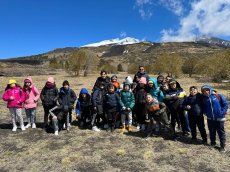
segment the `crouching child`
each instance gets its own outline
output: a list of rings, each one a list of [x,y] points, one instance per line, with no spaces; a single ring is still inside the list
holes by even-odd
[[[86,88],[82,88],[80,92],[76,107],[76,116],[78,120],[79,127],[86,127],[88,122],[91,121],[91,109],[92,105],[91,101],[91,97],[88,92]]]
[[[150,120],[149,129],[148,128],[148,133],[147,137],[151,136],[156,125],[159,125],[161,122],[166,128],[170,129],[170,123],[167,114],[166,110],[166,106],[163,102],[159,102],[154,98],[153,98],[151,94],[147,94],[146,99],[146,112],[147,116],[146,118]]]

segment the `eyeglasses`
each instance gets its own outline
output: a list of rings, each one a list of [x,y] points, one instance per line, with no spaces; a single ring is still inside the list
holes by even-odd
[[[140,68],[139,70],[144,71],[144,68]]]

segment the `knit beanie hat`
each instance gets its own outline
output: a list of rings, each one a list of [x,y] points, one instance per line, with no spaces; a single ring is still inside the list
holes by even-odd
[[[55,82],[53,77],[48,77],[47,83],[48,82],[49,82],[53,84]]]
[[[127,78],[126,76],[125,82],[131,84],[133,83],[133,81],[131,77],[129,75]]]
[[[141,77],[139,81],[139,84],[147,84],[147,81],[145,77]]]

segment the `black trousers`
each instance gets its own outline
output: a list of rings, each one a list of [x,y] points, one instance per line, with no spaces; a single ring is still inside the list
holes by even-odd
[[[115,125],[115,123],[117,115],[117,111],[113,111],[111,112],[107,112],[107,116],[108,122],[109,127],[114,127]]]
[[[211,144],[216,144],[216,133],[217,131],[220,141],[220,145],[221,147],[225,147],[226,143],[226,136],[224,126],[225,121],[221,121],[209,120],[209,119],[207,120],[208,124],[209,132],[210,136]]]
[[[48,122],[49,110],[55,107],[55,105],[51,106],[43,106],[44,110],[44,127],[48,126]]]
[[[136,111],[137,123],[141,124],[145,124],[146,115],[145,112],[145,104],[136,104]]]
[[[191,130],[191,134],[193,139],[196,139],[197,135],[196,126],[197,126],[200,132],[201,136],[204,141],[207,141],[207,136],[205,128],[204,119],[203,115],[197,116],[198,115],[193,115],[189,113],[188,118],[189,116],[189,123]]]

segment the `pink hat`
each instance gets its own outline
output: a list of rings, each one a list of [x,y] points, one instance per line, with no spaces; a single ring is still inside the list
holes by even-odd
[[[139,81],[139,84],[147,84],[147,81],[145,77],[141,77]]]
[[[54,83],[55,82],[53,77],[48,77],[48,78],[47,82]]]

